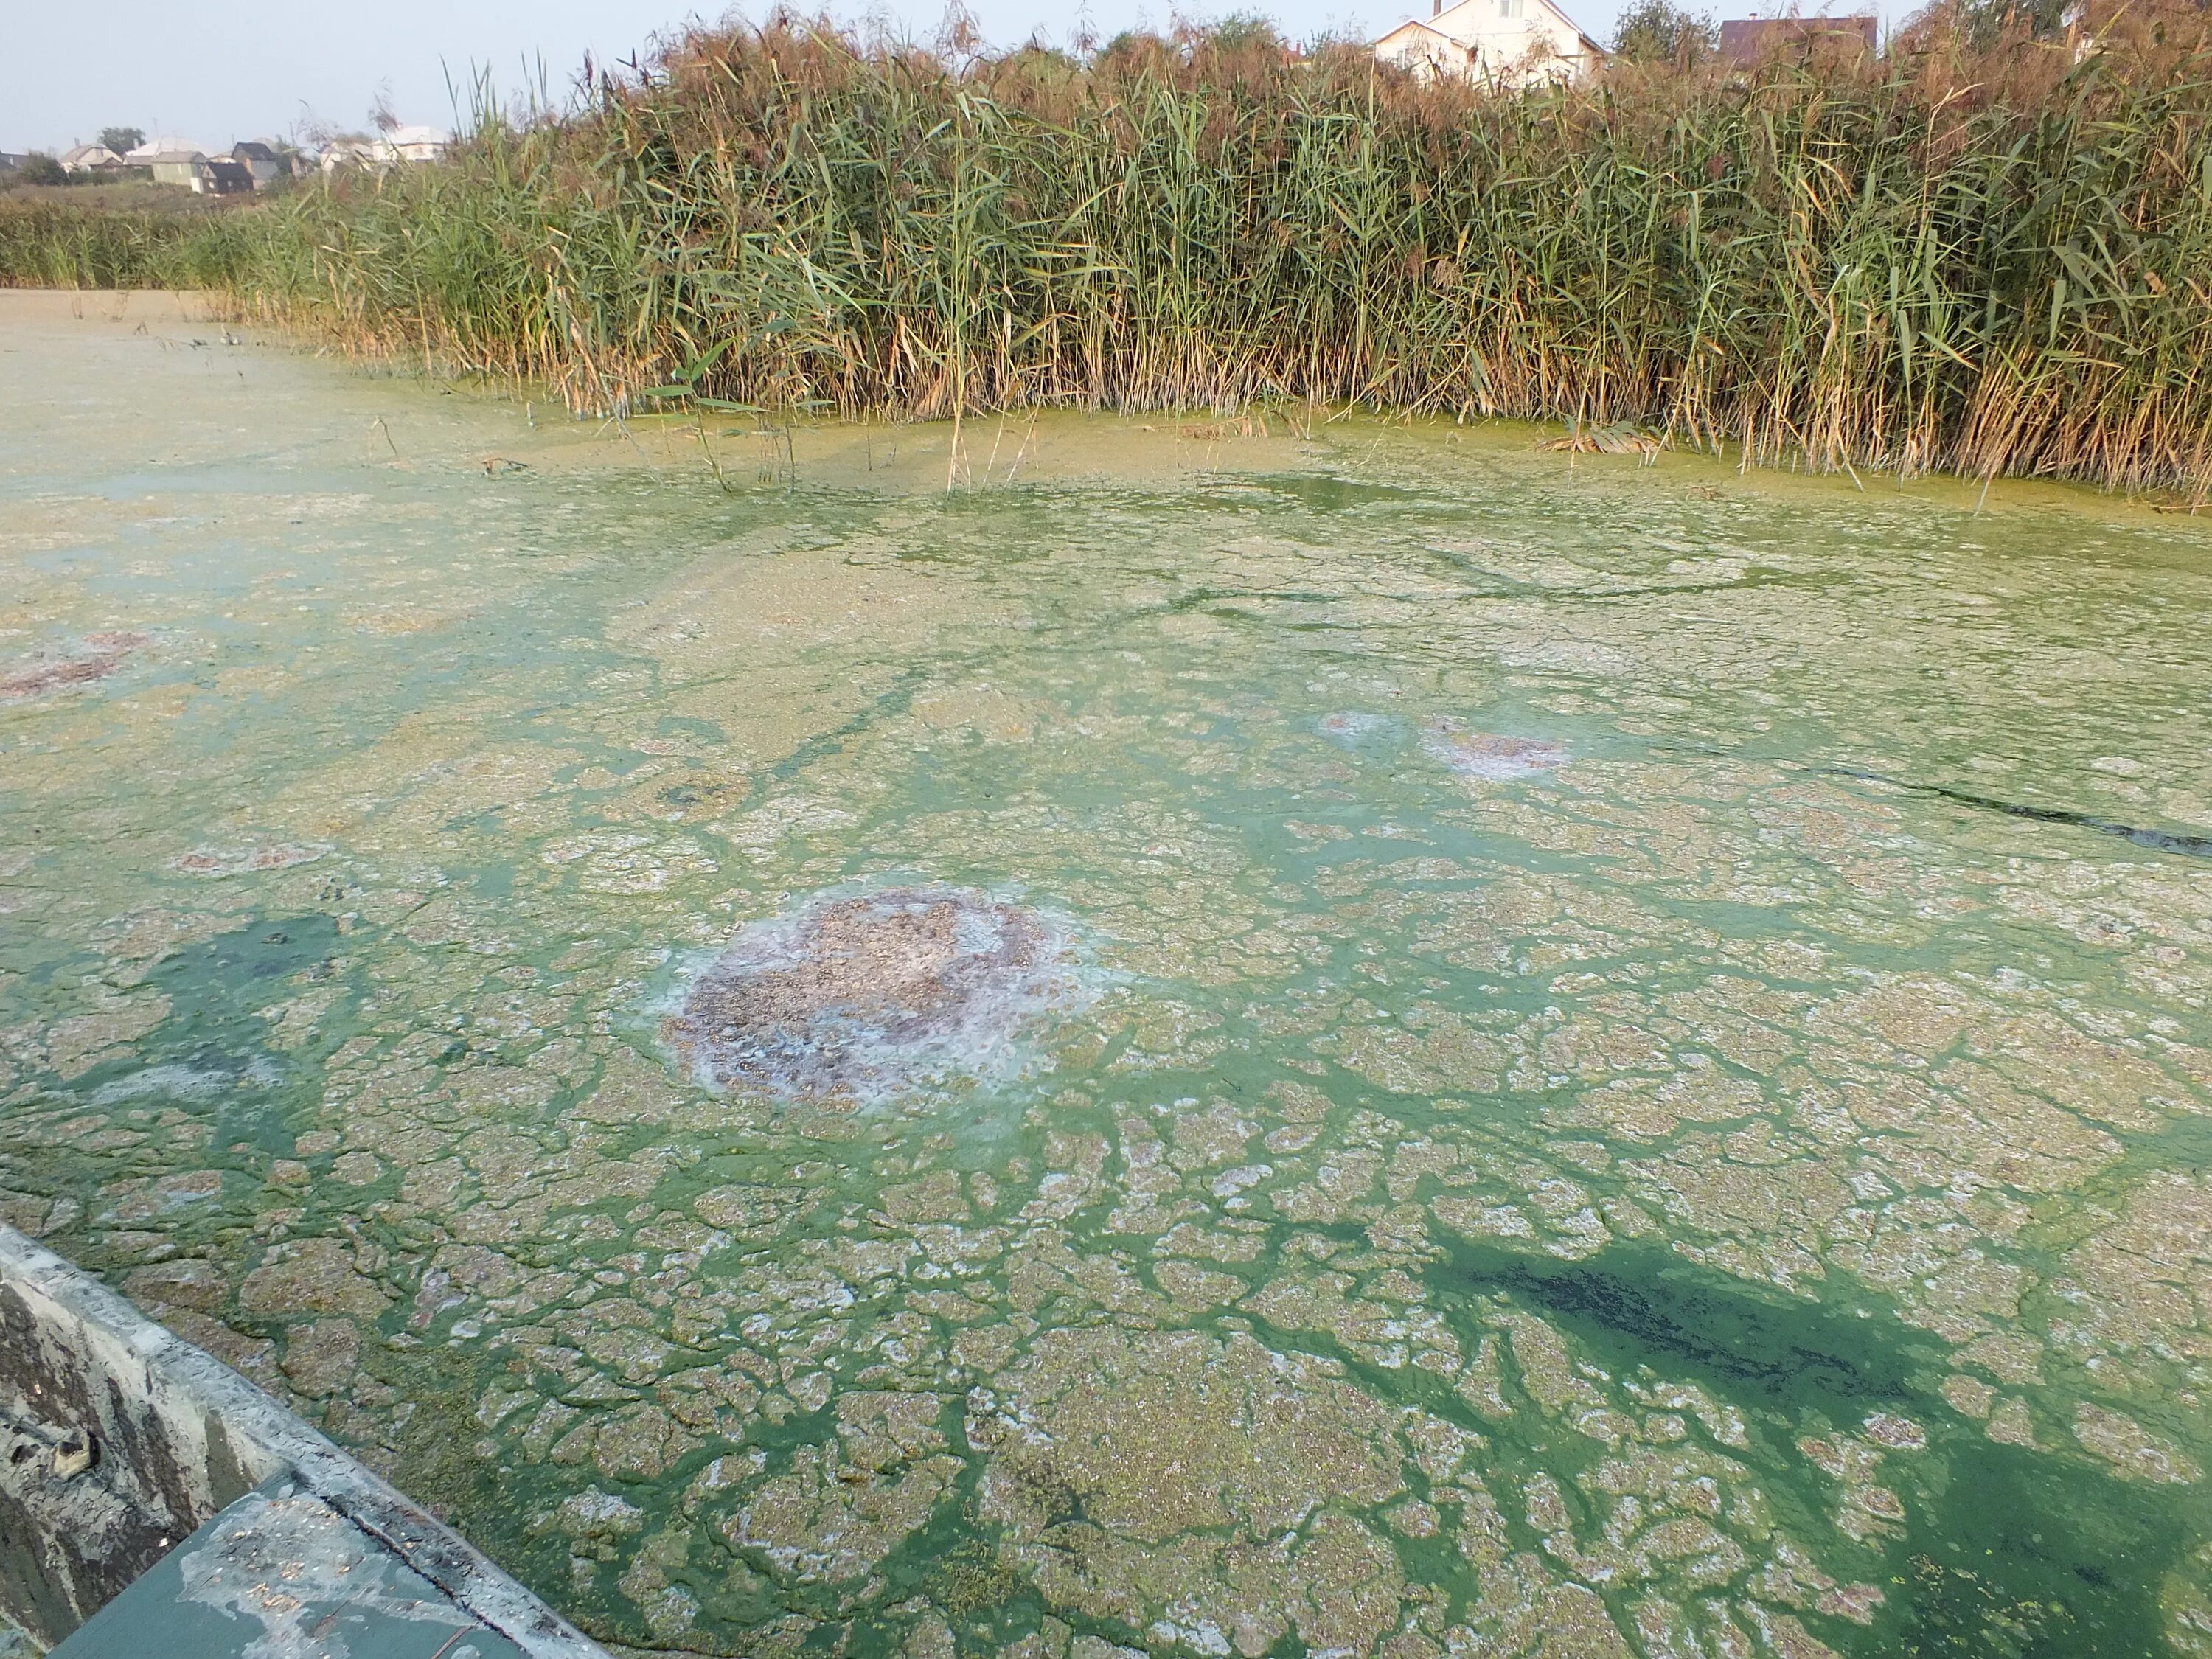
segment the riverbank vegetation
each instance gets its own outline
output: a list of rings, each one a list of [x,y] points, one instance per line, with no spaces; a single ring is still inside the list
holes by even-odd
[[[295,238],[301,227],[251,207],[218,206],[172,187],[121,184],[92,189],[78,186],[0,192],[0,286],[113,289],[164,288],[258,292],[270,244]]]
[[[1695,58],[1618,59],[1589,85],[1510,90],[1404,77],[1351,46],[1293,55],[1261,27],[1121,40],[1083,58],[1035,48],[992,57],[874,44],[792,20],[690,33],[562,119],[484,123],[446,164],[338,182],[221,223],[123,229],[119,252],[76,222],[38,235],[81,251],[40,267],[0,216],[0,280],[191,280],[225,289],[246,311],[327,331],[356,350],[552,386],[580,412],[693,403],[933,416],[1050,404],[1231,410],[1276,402],[1634,425],[1759,459],[1861,469],[2033,474],[2201,491],[2212,470],[2212,15],[2187,0],[2097,1],[2073,25],[2026,10],[1929,12],[1878,56],[1840,52],[1744,70]]]

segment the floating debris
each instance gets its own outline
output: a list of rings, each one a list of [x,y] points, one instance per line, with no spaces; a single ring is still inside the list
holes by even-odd
[[[1347,746],[1356,746],[1374,739],[1396,727],[1397,722],[1389,716],[1366,711],[1337,711],[1322,716],[1317,724],[1323,735]]]
[[[1212,442],[1232,437],[1243,438],[1267,437],[1272,435],[1265,416],[1255,414],[1218,422],[1182,424],[1180,435],[1188,440]]]
[[[492,456],[483,461],[483,467],[486,476],[500,476],[531,470],[526,464],[504,457]]]
[[[159,1064],[103,1084],[90,1098],[94,1107],[103,1108],[150,1097],[185,1101],[209,1100],[235,1090],[267,1088],[282,1081],[283,1075],[266,1055],[255,1057],[240,1071],[235,1072],[173,1063]]]
[[[73,1480],[90,1468],[94,1460],[92,1441],[81,1428],[70,1428],[52,1450],[52,1469],[55,1480],[64,1481]]]
[[[1576,425],[1566,435],[1540,443],[1540,449],[1579,453],[1639,454],[1644,465],[1655,465],[1664,441],[1661,434],[1640,428],[1628,422],[1601,426]]]
[[[208,878],[222,878],[242,873],[271,871],[315,861],[328,854],[327,846],[283,843],[264,847],[195,849],[173,860],[171,867],[183,874]]]
[[[72,686],[87,684],[106,678],[122,666],[129,653],[151,643],[150,636],[134,630],[106,630],[85,635],[82,649],[62,654],[49,654],[0,678],[0,700],[18,700]]]
[[[1431,756],[1460,775],[1494,781],[1508,781],[1535,776],[1565,764],[1570,757],[1566,745],[1553,740],[1457,730],[1455,723],[1440,718],[1431,721],[1423,745]]]
[[[690,1070],[708,1087],[753,1089],[810,1101],[872,1101],[952,1075],[975,1077],[1006,1069],[1021,1031],[1036,1016],[1073,991],[1066,939],[1038,913],[969,890],[919,886],[815,900],[793,914],[748,927],[692,981],[679,1010],[664,1022],[664,1036]]]

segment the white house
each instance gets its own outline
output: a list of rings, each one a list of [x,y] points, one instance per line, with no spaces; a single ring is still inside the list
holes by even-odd
[[[1574,23],[1553,0],[1433,0],[1431,17],[1408,20],[1379,39],[1373,48],[1378,59],[1407,66],[1424,78],[1446,74],[1508,83],[1575,79],[1594,69],[1603,58],[1603,49]]]
[[[438,161],[451,141],[444,131],[428,125],[397,125],[374,137],[337,138],[325,144],[319,162],[325,173],[343,168],[356,168],[381,173],[403,161],[419,162]]]
[[[390,130],[384,137],[398,160],[410,161],[430,161],[441,159],[449,142],[448,135],[440,129],[428,125],[404,125]]]
[[[343,170],[359,170],[381,173],[393,167],[398,159],[392,146],[381,137],[371,138],[342,137],[325,141],[319,153],[319,164],[325,174]]]

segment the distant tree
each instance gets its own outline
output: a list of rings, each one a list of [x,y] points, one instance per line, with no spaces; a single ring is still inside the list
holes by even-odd
[[[1620,16],[1613,46],[1617,56],[1634,62],[1690,66],[1711,58],[1717,49],[1720,31],[1709,13],[1695,13],[1665,0],[1637,0]]]
[[[1093,58],[1095,67],[1126,73],[1133,73],[1148,62],[1158,64],[1173,50],[1169,43],[1158,35],[1141,29],[1121,31],[1109,40]]]
[[[1255,46],[1277,51],[1285,45],[1273,21],[1261,13],[1238,10],[1226,15],[1205,31],[1216,48],[1225,52]]]
[[[69,182],[69,175],[58,160],[50,155],[34,152],[30,155],[16,171],[16,177],[25,183],[33,185],[61,185]]]
[[[1978,47],[1987,48],[2009,31],[2039,40],[2053,40],[2064,34],[2073,6],[2065,0],[1968,0],[1960,8],[1960,16],[1970,40]]]
[[[97,143],[120,156],[144,143],[146,136],[143,130],[137,127],[118,125],[103,128],[98,135]]]

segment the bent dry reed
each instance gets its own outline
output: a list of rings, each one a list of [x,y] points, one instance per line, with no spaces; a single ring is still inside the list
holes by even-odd
[[[264,232],[186,233],[211,281],[261,314],[325,325],[356,349],[553,385],[578,411],[618,412],[643,399],[933,416],[1042,404],[1234,409],[1273,402],[1638,425],[1815,466],[2044,475],[2198,494],[2211,483],[2212,14],[2166,0],[2101,9],[2065,41],[2008,33],[1979,46],[1945,13],[1926,15],[1887,52],[1734,71],[1615,67],[1589,87],[1520,91],[1412,82],[1351,47],[1295,57],[1262,29],[1122,39],[1086,61],[1038,48],[971,59],[880,46],[798,21],[690,33],[569,118],[516,127],[487,119],[449,164],[312,191],[269,211]],[[21,246],[0,253],[13,281],[55,279]]]

